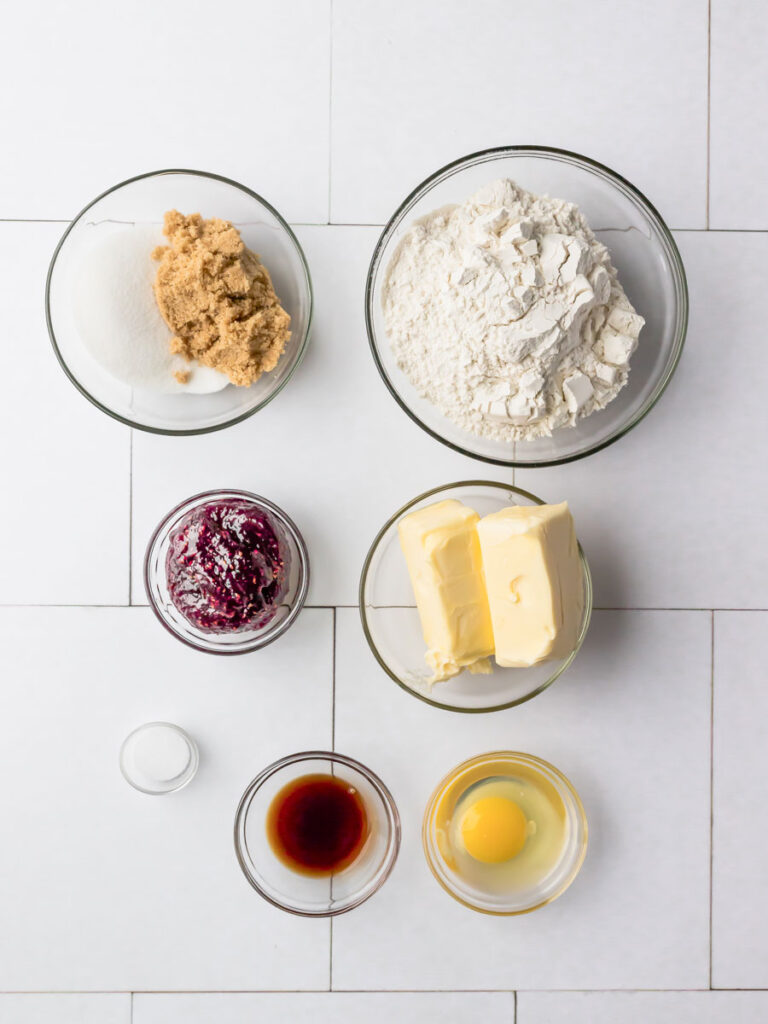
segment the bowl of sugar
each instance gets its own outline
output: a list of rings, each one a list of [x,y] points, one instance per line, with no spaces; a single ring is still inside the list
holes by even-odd
[[[189,170],[164,170],[141,175],[114,186],[88,204],[68,227],[52,256],[46,287],[46,316],[52,347],[66,375],[82,394],[104,412],[130,426],[164,435],[198,434],[221,429],[249,417],[270,402],[289,381],[305,352],[312,316],[312,286],[305,256],[289,225],[267,201],[245,186],[215,174]]]

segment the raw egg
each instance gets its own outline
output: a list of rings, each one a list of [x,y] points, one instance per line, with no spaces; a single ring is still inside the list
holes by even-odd
[[[523,848],[527,837],[527,820],[519,805],[504,796],[485,796],[471,803],[462,816],[460,824],[460,834],[465,849],[474,859],[487,864],[498,864],[517,856]]]
[[[488,891],[518,891],[534,885],[551,871],[562,855],[567,833],[564,804],[553,786],[522,764],[510,776],[493,776],[476,779],[461,789],[449,791],[441,801],[436,823],[439,829],[441,849],[452,869],[473,887]]]
[[[588,825],[578,796],[566,777],[546,761],[524,753],[498,751],[463,762],[440,782],[425,809],[422,835],[427,862],[439,883],[460,902],[474,910],[494,914],[521,914],[550,902],[564,891],[578,872],[586,851]]]

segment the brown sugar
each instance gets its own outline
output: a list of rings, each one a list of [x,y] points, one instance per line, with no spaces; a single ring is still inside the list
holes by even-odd
[[[157,305],[173,336],[170,351],[226,374],[234,385],[248,386],[276,366],[290,337],[290,316],[279,303],[268,272],[257,255],[246,247],[238,231],[231,222],[215,218],[204,219],[197,213],[186,216],[174,210],[165,213],[163,232],[170,244],[154,249],[151,257],[159,262],[154,288]]]

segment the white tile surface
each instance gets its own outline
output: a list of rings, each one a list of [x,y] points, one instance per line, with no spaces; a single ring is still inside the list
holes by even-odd
[[[712,3],[710,225],[714,228],[768,229],[768,198],[764,185],[764,169],[768,151],[768,106],[764,101],[768,88],[768,67],[765,44],[768,33],[768,7],[763,3],[740,3],[736,0],[716,0]]]
[[[311,265],[317,300],[317,318],[307,355],[293,379],[273,403],[244,423],[220,433],[193,438],[164,438],[138,433],[134,441],[134,602],[145,602],[141,571],[146,544],[159,519],[174,505],[195,492],[219,486],[243,487],[272,499],[294,519],[308,544],[311,563],[310,604],[356,604],[363,559],[379,528],[401,505],[432,486],[473,477],[511,480],[511,472],[478,463],[434,442],[401,411],[379,378],[370,353],[363,321],[363,295],[366,270],[379,231],[368,228],[312,227],[298,232]]]
[[[333,925],[335,988],[467,988],[475,992],[173,994],[175,990],[326,989],[330,979],[330,927],[281,914],[260,901],[242,878],[231,847],[232,815],[244,785],[268,760],[295,749],[331,743],[332,612],[306,610],[288,635],[257,656],[224,660],[194,654],[165,634],[146,609],[0,608],[0,991],[57,990],[71,994],[0,995],[0,1024],[130,1024],[130,988],[137,988],[132,1024],[379,1021],[513,1022],[514,997],[482,988],[697,988],[709,985],[710,614],[667,611],[596,613],[586,647],[567,676],[528,706],[492,716],[455,716],[420,705],[383,675],[365,646],[356,610],[338,611],[336,746],[370,763],[392,786],[405,822],[402,857],[382,893]],[[566,0],[395,0],[379,5],[340,0],[234,0],[223,13],[200,0],[137,1],[121,10],[85,0],[70,6],[18,4],[4,12],[0,99],[0,287],[7,387],[0,411],[4,492],[0,507],[0,603],[110,605],[129,601],[129,431],[92,408],[67,381],[51,354],[43,312],[44,272],[64,223],[10,223],[2,218],[68,218],[101,190],[133,174],[167,165],[200,167],[235,177],[263,194],[294,222],[383,222],[412,187],[448,160],[486,146],[531,142],[574,149],[606,162],[638,184],[675,228],[702,228],[707,210],[707,27],[711,8],[710,226],[765,233],[678,233],[691,287],[692,315],[686,351],[667,395],[641,426],[607,452],[562,469],[518,472],[516,482],[549,500],[569,499],[592,566],[598,606],[768,609],[768,476],[762,297],[768,255],[766,6],[725,0],[640,0],[575,6]],[[313,604],[355,604],[362,560],[375,531],[395,508],[428,487],[469,476],[511,480],[511,474],[453,454],[412,425],[389,396],[370,359],[363,321],[363,286],[378,228],[308,227],[300,229],[316,286],[317,322],[307,359],[280,399],[249,422],[211,437],[172,440],[134,435],[132,600],[144,601],[140,570],[146,539],[162,513],[195,490],[230,484],[264,492],[295,517],[311,548]],[[423,806],[434,783],[461,758],[497,746],[529,748],[561,765],[582,791],[590,818],[591,845],[584,871],[561,901],[527,918],[500,921],[470,914],[439,890],[424,862],[418,833]],[[761,851],[768,738],[762,668],[768,655],[768,613],[742,611],[715,615],[713,985],[768,988],[768,890]],[[516,1024],[754,1024],[768,1018],[767,992],[520,992]],[[116,770],[118,745],[132,726],[154,717],[178,720],[200,740],[203,766],[192,787],[161,802],[130,791]]]
[[[291,220],[326,222],[328,207],[329,35],[330,0],[295,0],[277,5],[266,0],[232,0],[222,17],[204,0],[142,0],[107,11],[97,0],[84,0],[72,6],[48,5],[43,16],[35,4],[15,4],[5,12],[3,28],[6,43],[0,76],[0,118],[5,136],[0,152],[0,218],[68,218],[100,192],[132,175],[165,167],[192,167],[233,177],[263,195]]]
[[[765,811],[765,781],[768,771],[768,698],[765,685],[765,665],[768,658],[768,613],[717,613],[715,621],[714,736],[713,931],[713,986],[727,988],[768,988],[768,880],[766,876],[764,851],[768,836]]]
[[[733,1024],[762,1024],[768,1017],[768,993],[762,992],[642,992],[620,993],[615,992],[563,993],[522,992],[518,994],[517,1024],[652,1024]]]
[[[515,482],[550,501],[568,499],[593,572],[596,606],[612,607],[768,608],[768,547],[763,542],[768,486],[768,465],[760,440],[768,434],[768,412],[763,375],[755,369],[763,365],[765,346],[762,312],[763,267],[768,261],[768,235],[681,233],[677,238],[688,274],[691,297],[691,317],[686,345],[677,372],[657,407],[631,433],[608,449],[582,461],[554,469],[518,471]],[[737,523],[730,515],[738,508]]]
[[[131,1024],[131,997],[129,993],[117,994],[88,994],[0,995],[0,1024]]]
[[[295,994],[274,994],[136,995],[132,1024],[235,1024],[317,1024],[359,1024],[390,1024],[395,1020],[400,1024],[474,1024],[514,1024],[514,996],[510,993],[334,993]]]
[[[0,740],[0,817],[8,824],[0,848],[0,904],[4,910],[0,940],[0,991],[173,989],[324,988],[329,978],[329,923],[304,921],[271,908],[249,888],[236,862],[232,841],[233,814],[245,785],[269,762],[290,751],[324,746],[330,742],[332,633],[330,612],[305,610],[288,634],[260,653],[238,658],[216,658],[196,653],[169,637],[147,609],[32,609],[0,609],[0,651],[13,650],[12,672],[4,672]],[[120,743],[133,727],[151,720],[172,720],[188,729],[200,744],[201,766],[197,778],[184,791],[161,799],[133,792],[117,769]]]
[[[335,0],[333,10],[332,221],[383,223],[417,183],[449,161],[476,150],[507,144],[542,144],[574,150],[608,164],[638,185],[675,228],[705,226],[707,103],[707,0],[632,0],[618,5],[570,3],[566,0],[544,0],[531,4],[501,0],[430,0],[416,4],[399,0],[373,7],[350,0]]]
[[[48,262],[64,228],[59,224],[0,224],[0,299],[3,311],[4,367],[5,387],[0,409],[0,435],[2,439],[2,500],[0,504],[0,536],[4,538],[0,576],[0,603],[89,604],[128,603],[129,431],[97,411],[71,385],[57,363],[46,331],[43,296]],[[0,145],[0,162],[7,150]]]
[[[404,823],[401,857],[388,883],[368,904],[334,922],[334,988],[650,988],[707,986],[709,961],[708,903],[709,873],[710,615],[702,612],[596,612],[585,646],[568,673],[548,691],[520,708],[490,715],[464,716],[431,708],[398,689],[376,665],[364,641],[356,610],[337,613],[336,749],[365,760],[392,789]],[[568,775],[581,794],[590,824],[590,847],[583,870],[569,891],[548,908],[519,918],[491,918],[465,909],[438,888],[420,850],[420,820],[430,792],[447,771],[466,757],[499,748],[526,750],[550,760]]]

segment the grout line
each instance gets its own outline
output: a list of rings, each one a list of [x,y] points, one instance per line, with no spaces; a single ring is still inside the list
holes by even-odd
[[[62,223],[67,224],[71,223],[71,218],[62,219],[42,218],[0,218],[0,223]]]
[[[333,608],[332,613],[332,711],[331,734],[331,750],[335,753],[335,725],[336,703],[336,658],[337,636],[337,619],[336,608]]]
[[[737,607],[671,606],[605,606],[593,605],[593,611],[637,612],[641,611],[662,612],[705,612],[752,613],[759,614],[768,612],[768,607],[753,608]],[[0,602],[0,609],[63,608],[79,608],[83,609],[106,608],[129,610],[143,610],[150,607],[147,602],[128,605],[111,603],[26,603]],[[353,604],[321,605],[305,604],[304,610],[328,610],[334,612],[345,610],[359,610],[359,605]],[[414,604],[408,605],[376,605],[375,608],[415,608]]]
[[[670,227],[669,229],[673,234],[688,233],[748,234],[768,234],[768,228],[711,228],[707,226],[703,228],[681,227]],[[289,221],[291,227],[325,228],[329,227],[372,228],[383,230],[385,225],[381,223],[365,222],[338,222],[330,220],[323,221]],[[70,224],[72,219],[26,218],[0,218],[0,223],[19,224],[47,223],[54,224]]]
[[[133,1024],[134,1018],[134,994],[132,991],[130,994],[130,1024]]]
[[[714,884],[715,850],[715,612],[713,611],[710,627],[711,631],[710,642],[710,987],[712,990],[712,916]]]
[[[5,603],[0,603],[0,608],[16,608],[20,609],[31,608],[79,608],[83,609],[106,608],[128,610],[132,607],[137,608],[148,607],[148,605],[141,605],[129,606],[124,603],[120,604],[108,603],[84,603],[80,604],[54,603],[23,604]]]
[[[329,993],[333,992],[333,956],[334,916],[329,916],[329,927],[330,931],[329,938],[329,986],[328,991]]]
[[[329,99],[328,122],[328,222],[330,226],[331,220],[331,213],[332,191],[331,184],[332,162],[332,125],[333,89],[333,66],[334,54],[333,50],[334,28],[334,21],[333,0],[329,0]]]
[[[129,450],[129,507],[128,552],[128,606],[133,605],[132,570],[133,548],[133,450],[134,429],[130,427],[129,432],[130,437]]]
[[[744,608],[680,607],[640,606],[634,607],[630,606],[618,607],[600,606],[594,605],[592,610],[599,611],[653,611],[676,612],[767,612],[768,608]]]
[[[517,1024],[518,1018],[518,1002],[517,991],[513,991],[513,1005],[514,1009],[513,1020],[514,1024]]]
[[[689,233],[724,234],[764,234],[768,233],[768,228],[695,228],[678,228],[672,230],[674,234]]]
[[[737,607],[669,606],[603,606],[593,605],[593,611],[636,612],[640,611],[665,612],[709,612],[764,613],[768,612],[768,607],[753,608]],[[128,605],[111,603],[26,603],[0,602],[0,609],[55,608],[108,608],[128,610],[143,610],[150,607],[147,602]],[[344,610],[359,610],[359,605],[353,604],[321,605],[305,604],[304,610],[329,610],[334,612]],[[415,608],[415,605],[376,605],[375,608]]]
[[[337,610],[333,607],[332,612],[332,688],[331,751],[335,753],[335,727],[336,705],[336,658],[337,636]],[[329,978],[328,991],[333,992],[333,951],[334,929],[334,919],[332,914],[329,918]],[[331,899],[333,899],[333,876],[330,878],[330,889]]]
[[[711,31],[712,9],[712,0],[708,0],[707,52],[707,120],[706,143],[706,229],[710,229],[710,177],[711,155]]]
[[[610,994],[657,993],[757,992],[768,992],[768,986],[739,987],[731,986],[718,986],[711,989],[674,987],[668,988],[595,988],[586,989],[570,988],[530,989],[488,988],[442,988],[394,989],[368,988],[364,989],[340,988],[333,989],[333,994],[509,994],[516,999],[521,992],[553,994],[576,993],[606,993]],[[222,990],[166,989],[126,990],[122,989],[52,990],[0,990],[0,996],[13,995],[113,995],[128,994],[132,999],[136,995],[257,995],[266,994],[289,995],[329,995],[329,989],[226,989]]]

